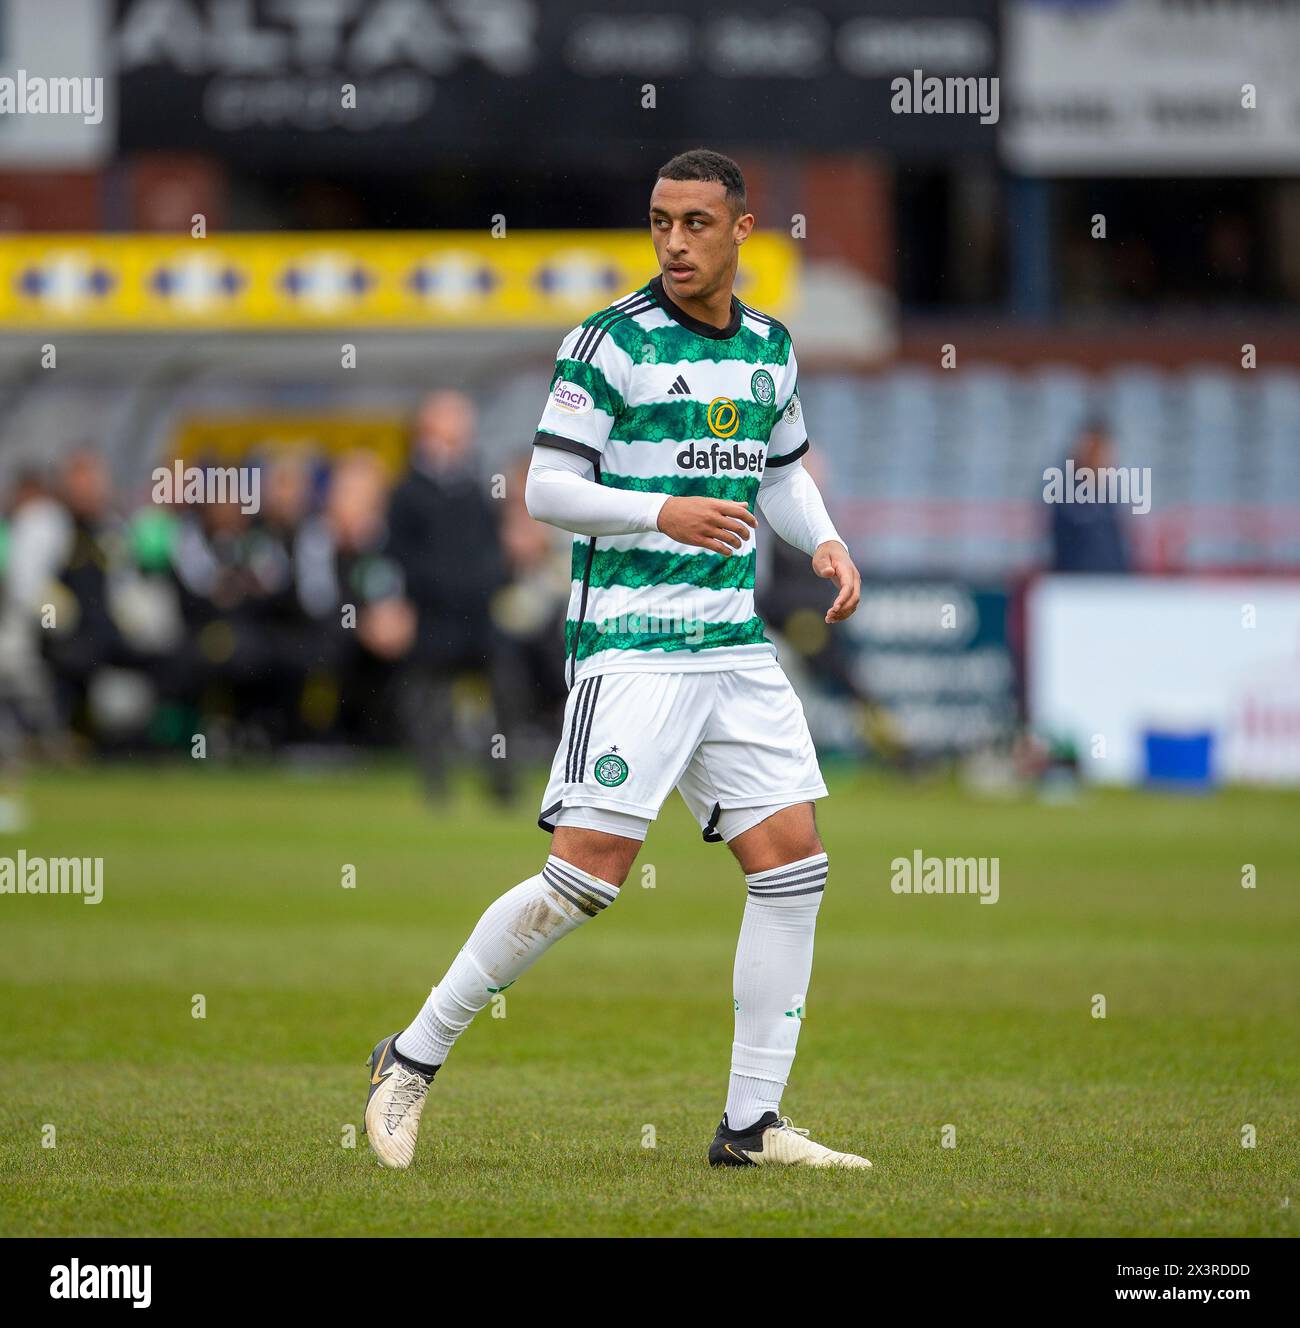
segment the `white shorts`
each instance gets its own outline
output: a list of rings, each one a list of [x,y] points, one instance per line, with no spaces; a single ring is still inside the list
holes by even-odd
[[[603,818],[578,815],[567,809],[598,809],[651,822],[675,786],[708,840],[729,839],[763,818],[725,815],[764,808],[764,817],[780,807],[827,796],[801,703],[778,664],[771,663],[752,668],[686,673],[656,671],[598,674],[581,679],[568,696],[561,740],[543,799],[539,825],[552,831],[559,822],[603,828]],[[612,832],[640,838],[633,829]]]

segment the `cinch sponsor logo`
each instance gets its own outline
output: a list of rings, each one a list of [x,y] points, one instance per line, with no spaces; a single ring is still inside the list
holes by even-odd
[[[746,471],[758,474],[763,470],[764,452],[760,450],[747,452],[737,448],[724,448],[715,442],[706,447],[702,444],[691,443],[683,450],[679,450],[676,456],[676,464],[681,469],[691,471],[707,471],[714,474],[722,472]]]
[[[151,1304],[151,1265],[83,1265],[74,1257],[67,1265],[54,1265],[51,1270],[50,1296],[54,1299],[111,1299],[130,1300],[135,1308],[148,1308]]]
[[[593,400],[585,390],[571,382],[562,379],[554,387],[552,397],[554,404],[559,408],[573,414],[587,413],[593,409]]]

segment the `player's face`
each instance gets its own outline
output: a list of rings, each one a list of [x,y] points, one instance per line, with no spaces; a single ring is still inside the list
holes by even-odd
[[[754,217],[749,213],[734,217],[722,184],[716,182],[661,180],[657,181],[650,200],[650,224],[655,249],[668,294],[675,299],[705,299],[735,276],[738,248],[753,227]]]

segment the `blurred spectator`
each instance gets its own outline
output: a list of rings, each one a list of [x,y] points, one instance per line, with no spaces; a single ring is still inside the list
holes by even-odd
[[[52,735],[57,728],[54,699],[42,657],[42,610],[60,566],[66,558],[72,528],[69,514],[52,492],[44,474],[34,467],[18,474],[0,544],[0,710],[0,758],[7,762],[16,752],[25,734]]]
[[[91,733],[95,727],[88,703],[92,684],[105,669],[132,670],[153,679],[159,659],[137,648],[122,631],[114,611],[114,594],[128,567],[125,527],[114,510],[110,478],[103,458],[93,447],[79,447],[65,458],[60,471],[58,491],[70,520],[49,592],[52,614],[48,631],[42,637],[64,719]]]
[[[510,647],[504,665],[518,681],[511,681],[515,715],[531,720],[538,730],[540,758],[546,759],[546,746],[553,746],[553,735],[561,720],[568,690],[561,646],[571,585],[571,538],[536,520],[527,512],[524,496],[529,460],[521,461],[509,480],[502,521],[502,548],[511,580],[492,598],[492,618]]]
[[[1130,562],[1116,504],[1101,501],[1076,503],[1056,502],[1050,506],[1050,531],[1053,571],[1065,573],[1122,573],[1130,570]],[[1106,427],[1096,422],[1087,422],[1071,454],[1076,474],[1086,468],[1094,472],[1114,465],[1114,453]]]
[[[298,702],[310,660],[306,617],[298,604],[294,579],[291,514],[283,505],[283,494],[273,481],[267,488],[282,499],[266,516],[251,520],[235,501],[209,503],[185,510],[175,538],[172,559],[186,635],[176,672],[177,686],[200,710],[222,709],[238,724],[244,744],[278,743],[297,735]]]
[[[292,563],[297,535],[310,510],[312,497],[312,474],[307,458],[298,451],[285,451],[273,455],[263,464],[262,509],[254,521],[266,614],[271,619],[292,624],[301,620],[302,610],[296,591]]]
[[[202,730],[218,753],[333,740],[388,744],[413,741],[428,791],[441,794],[455,743],[481,756],[496,795],[510,796],[518,760],[534,737],[549,755],[553,722],[567,695],[560,649],[570,579],[568,544],[530,518],[522,503],[523,469],[498,504],[475,465],[473,407],[464,396],[445,391],[422,405],[408,472],[394,491],[376,455],[359,450],[336,461],[315,512],[315,459],[294,448],[262,457],[261,511],[249,515],[235,502],[147,503],[123,521],[102,458],[90,447],[68,455],[52,485],[34,471],[18,476],[8,519],[0,522],[0,762],[17,754],[33,734],[59,735],[74,726],[119,749],[141,743],[182,747]],[[492,740],[498,732],[523,745],[504,749]],[[485,679],[492,705],[475,703]]]
[[[508,746],[515,702],[505,663],[509,651],[490,615],[490,601],[507,580],[496,505],[489,495],[486,477],[479,473],[474,452],[476,417],[472,402],[458,391],[439,391],[427,397],[418,410],[408,471],[394,492],[389,511],[392,553],[405,573],[407,589],[419,619],[407,701],[409,724],[429,796],[439,798],[445,789],[448,737],[452,730],[452,687],[460,674],[486,671],[495,715],[494,732],[505,734]],[[492,743],[484,741],[481,754],[491,788],[501,798],[510,797],[514,789],[513,761],[493,758]]]
[[[396,687],[400,678],[399,664],[409,654],[415,637],[417,615],[406,597],[403,570],[391,554],[389,533],[385,520],[387,489],[381,465],[370,453],[357,452],[343,459],[333,471],[323,513],[305,523],[294,546],[298,599],[316,627],[318,646],[316,657],[332,674],[332,696],[316,692],[307,704],[316,728],[335,715],[346,738],[388,742],[397,739]]]

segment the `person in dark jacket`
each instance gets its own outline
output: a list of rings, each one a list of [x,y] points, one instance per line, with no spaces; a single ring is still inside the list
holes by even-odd
[[[1050,525],[1053,571],[1065,573],[1127,573],[1130,569],[1130,560],[1117,506],[1113,503],[1094,501],[1083,503],[1056,502],[1051,506]],[[1071,454],[1076,475],[1088,468],[1095,474],[1114,465],[1113,447],[1103,424],[1093,421],[1085,424]]]
[[[78,446],[66,456],[61,466],[58,491],[69,518],[65,546],[54,570],[54,584],[48,588],[54,613],[52,629],[42,634],[42,643],[56,686],[58,701],[65,723],[93,733],[96,727],[89,712],[93,680],[105,669],[131,670],[154,679],[160,660],[136,647],[124,632],[116,614],[113,591],[125,568],[127,543],[122,522],[115,506],[111,479],[104,457],[92,446]]]
[[[453,728],[452,687],[464,673],[487,674],[494,714],[492,733],[475,738],[492,790],[505,799],[514,791],[512,763],[508,758],[511,690],[501,669],[508,649],[491,617],[491,601],[509,579],[501,541],[499,507],[475,461],[476,414],[472,402],[460,392],[444,390],[429,395],[418,409],[408,471],[393,492],[388,519],[390,554],[403,569],[407,594],[416,609],[418,626],[407,695],[411,733],[429,796],[437,798],[445,791],[448,739]],[[506,737],[504,751],[495,735]]]

